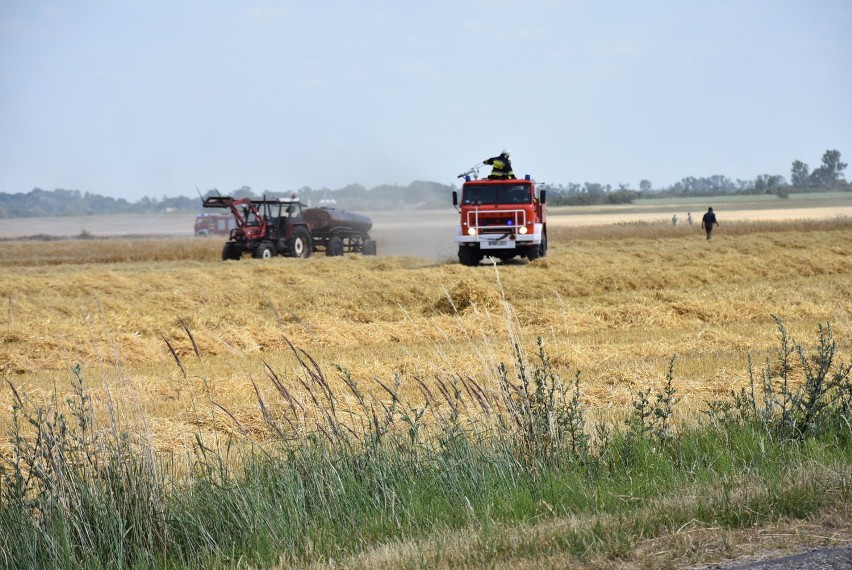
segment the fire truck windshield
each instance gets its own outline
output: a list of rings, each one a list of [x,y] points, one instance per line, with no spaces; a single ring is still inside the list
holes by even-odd
[[[527,204],[531,203],[531,194],[529,186],[525,185],[466,185],[464,189],[462,203],[465,205],[495,205],[518,204]]]

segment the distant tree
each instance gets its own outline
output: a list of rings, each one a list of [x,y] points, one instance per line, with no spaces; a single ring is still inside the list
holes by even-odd
[[[784,186],[786,182],[782,176],[778,175],[762,174],[757,177],[754,184],[755,193],[762,194],[776,194],[779,187]]]
[[[799,160],[795,160],[792,164],[791,171],[791,185],[796,188],[803,188],[808,186],[810,181],[810,174],[808,165]]]
[[[822,166],[814,170],[811,174],[812,183],[816,186],[825,187],[832,187],[839,181],[843,179],[843,171],[848,165],[840,161],[840,152],[836,150],[827,150],[822,157]]]
[[[583,192],[588,193],[601,193],[608,192],[612,189],[610,185],[605,186],[599,183],[586,182],[583,186]]]
[[[684,195],[690,194],[699,195],[714,195],[722,193],[730,193],[735,192],[737,188],[733,182],[727,177],[722,175],[715,175],[708,177],[704,177],[698,178],[690,176],[684,178],[667,189],[669,193]]]
[[[641,191],[644,192],[650,192],[652,189],[652,182],[646,179],[642,179],[644,180],[641,180],[639,186]]]

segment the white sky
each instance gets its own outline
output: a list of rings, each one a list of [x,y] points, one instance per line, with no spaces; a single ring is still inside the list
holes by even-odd
[[[516,173],[552,183],[589,182],[637,187],[645,177],[660,188],[688,176],[724,175],[747,180],[764,173],[788,175],[793,159],[818,167],[825,149],[839,149],[845,162],[852,158],[852,0],[428,0],[415,2],[400,0],[80,0],[76,1],[0,0],[0,193],[62,188],[136,200],[142,197],[195,196],[195,187],[228,191],[247,185],[256,191],[408,183],[418,179],[455,184],[458,172],[509,147]]]

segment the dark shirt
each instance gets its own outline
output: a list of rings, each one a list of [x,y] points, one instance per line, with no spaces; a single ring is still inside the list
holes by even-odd
[[[702,223],[706,228],[710,228],[714,224],[718,225],[715,213],[713,212],[708,212],[703,215]]]
[[[492,166],[491,174],[487,177],[490,179],[513,179],[515,178],[509,157],[504,155],[490,158],[484,161],[484,164]]]

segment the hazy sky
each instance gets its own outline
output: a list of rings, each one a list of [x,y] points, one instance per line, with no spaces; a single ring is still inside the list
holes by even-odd
[[[0,0],[0,193],[62,188],[131,199],[195,194],[195,187],[228,191],[247,185],[257,191],[408,183],[418,179],[456,184],[456,174],[505,148],[511,148],[516,175],[531,174],[539,181],[638,185],[643,178],[662,188],[688,176],[724,175],[747,180],[764,173],[788,175],[793,159],[818,167],[825,149],[839,149],[847,163],[852,156],[852,0],[430,0],[415,2],[400,0],[80,0],[76,1]]]

